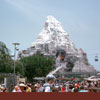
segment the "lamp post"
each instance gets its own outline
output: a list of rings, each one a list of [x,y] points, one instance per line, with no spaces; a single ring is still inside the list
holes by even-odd
[[[14,86],[15,84],[15,70],[16,64],[15,66],[16,58],[16,49],[18,51],[19,50],[16,46],[21,44],[19,43],[13,43],[14,47]]]

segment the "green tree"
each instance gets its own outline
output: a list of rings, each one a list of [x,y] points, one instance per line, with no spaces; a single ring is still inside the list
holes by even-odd
[[[44,77],[52,70],[55,63],[55,60],[53,58],[44,56],[42,55],[34,54],[36,55],[25,57],[19,60],[20,63],[21,61],[23,68],[24,66],[23,70],[25,71],[24,76],[25,78],[26,76],[28,80],[31,81],[32,81],[32,78],[37,77],[43,77],[44,75]],[[18,67],[17,65],[16,68]]]
[[[22,78],[24,75],[25,77],[25,69],[24,64],[20,61],[16,61],[16,70],[15,68],[16,74],[20,74]]]
[[[8,49],[4,43],[0,41],[0,72],[3,73],[11,73],[12,72],[13,64],[13,60],[12,60]]]

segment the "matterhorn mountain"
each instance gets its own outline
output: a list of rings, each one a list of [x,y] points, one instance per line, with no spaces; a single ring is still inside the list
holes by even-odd
[[[81,49],[77,49],[74,44],[69,38],[69,34],[64,30],[60,22],[56,20],[53,16],[47,16],[47,19],[46,19],[44,28],[42,30],[39,34],[36,41],[32,43],[32,44],[27,50],[23,50],[19,52],[19,56],[18,57],[19,59],[23,57],[32,55],[37,53],[42,54],[46,56],[50,56],[54,57],[56,61],[55,70],[49,73],[55,74],[54,73],[58,72],[56,73],[73,72],[92,72],[97,71],[93,68],[94,67],[90,65],[88,61],[86,53]]]
[[[40,49],[41,48],[42,50],[44,46],[44,49],[46,45],[48,47],[47,50],[48,48],[47,52],[52,55],[55,50],[59,49],[57,48],[62,49],[69,52],[74,53],[72,52],[77,52],[77,50],[72,42],[72,41],[69,40],[69,36],[68,33],[66,33],[62,27],[60,22],[55,19],[54,17],[50,16],[48,16],[46,22],[45,21],[45,26],[41,32],[40,32],[36,41],[37,42],[33,42],[32,45],[32,46]]]

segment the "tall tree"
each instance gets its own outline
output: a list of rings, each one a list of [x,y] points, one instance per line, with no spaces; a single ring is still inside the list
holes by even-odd
[[[8,49],[4,43],[0,41],[0,72],[3,73],[8,73],[12,72],[13,61],[12,60]]]

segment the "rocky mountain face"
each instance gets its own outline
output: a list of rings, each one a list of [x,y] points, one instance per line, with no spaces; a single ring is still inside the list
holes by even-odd
[[[61,68],[63,73],[63,71],[66,72],[92,72],[96,71],[88,62],[87,56],[85,52],[84,53],[82,49],[80,49],[78,50],[75,46],[73,42],[69,39],[69,36],[67,32],[65,32],[60,22],[56,20],[53,16],[47,16],[47,17],[44,28],[42,30],[39,34],[36,41],[32,43],[32,45],[26,50],[20,51],[19,54],[18,59],[19,57],[19,59],[23,57],[32,55],[36,53],[42,54],[46,56],[50,56],[54,57],[56,61],[56,65],[55,70],[58,70],[54,73],[58,72],[61,72]]]

